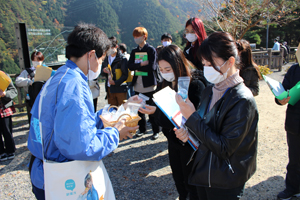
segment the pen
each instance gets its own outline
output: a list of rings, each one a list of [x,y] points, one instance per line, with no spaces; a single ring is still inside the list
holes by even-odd
[[[289,90],[287,90],[287,97],[289,97]]]

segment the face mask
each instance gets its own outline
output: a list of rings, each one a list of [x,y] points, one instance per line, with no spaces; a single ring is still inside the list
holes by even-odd
[[[188,33],[187,35],[186,33],[186,39],[190,42],[192,43],[193,42],[197,40],[197,38],[196,34],[192,33]]]
[[[90,64],[88,59],[88,68],[89,66],[88,75],[88,80],[93,80],[97,78],[98,78],[98,77],[100,74],[102,66],[102,64],[99,64],[98,61],[98,57],[96,55],[95,53],[95,55],[97,60],[98,65],[98,69],[97,72],[95,72],[90,69]]]
[[[44,61],[32,61],[32,64],[35,69],[38,65],[42,65],[42,63]]]
[[[139,45],[140,44],[144,41],[144,36],[142,36],[140,37],[134,38],[135,43]]]
[[[204,66],[204,75],[207,80],[208,81],[214,84],[220,83],[220,82],[224,81],[227,77],[227,73],[229,69],[229,67],[226,72],[222,74],[214,69],[214,67],[206,66]],[[227,61],[220,67],[219,66],[215,66],[220,70],[220,68],[224,66]]]
[[[107,52],[108,57],[109,56],[117,52],[116,51],[114,48],[110,48]]]
[[[160,73],[161,75],[166,81],[171,82],[175,80],[175,77],[173,72],[169,72],[171,73]]]
[[[165,41],[162,43],[164,47],[171,45],[171,42],[167,41]]]

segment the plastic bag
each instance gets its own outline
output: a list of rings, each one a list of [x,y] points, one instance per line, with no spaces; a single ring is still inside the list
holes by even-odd
[[[178,77],[178,93],[182,98],[185,101],[186,100],[188,96],[188,92],[190,81],[190,77],[186,76],[187,77]]]

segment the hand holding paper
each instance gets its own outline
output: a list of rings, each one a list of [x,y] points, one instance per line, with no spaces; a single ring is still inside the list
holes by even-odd
[[[144,61],[140,63],[141,66],[145,66],[149,64],[149,63],[148,59],[147,61]]]
[[[179,94],[176,94],[175,98],[178,105],[179,105],[180,109],[180,111],[185,118],[188,119],[196,110],[193,104],[189,99],[188,97],[185,102]]]
[[[0,89],[0,97],[4,97],[6,94],[6,92]]]
[[[186,142],[188,141],[189,137],[188,131],[186,129],[182,128],[178,129],[176,128],[172,129],[175,131],[176,137],[180,140],[185,143]]]

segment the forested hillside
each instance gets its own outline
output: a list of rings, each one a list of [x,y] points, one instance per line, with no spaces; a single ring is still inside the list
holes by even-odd
[[[137,45],[133,42],[132,33],[133,29],[138,26],[142,26],[146,27],[149,33],[148,42],[154,46],[160,45],[160,37],[164,32],[168,32],[175,36],[177,41],[181,43],[181,38],[175,33],[182,32],[186,20],[190,17],[198,13],[197,8],[193,5],[194,0],[83,0],[47,0],[49,1],[37,0],[33,1],[27,0],[12,0],[8,1],[0,1],[0,69],[10,73],[19,73],[18,55],[15,36],[14,23],[23,22],[27,27],[34,28],[48,27],[53,35],[58,34],[64,27],[69,26],[73,27],[77,22],[86,22],[95,24],[103,30],[109,36],[116,36],[120,42],[126,43],[130,49]],[[44,36],[39,36],[37,41],[29,41],[33,47],[42,41]]]

